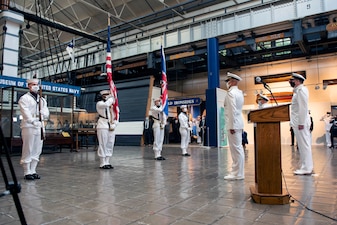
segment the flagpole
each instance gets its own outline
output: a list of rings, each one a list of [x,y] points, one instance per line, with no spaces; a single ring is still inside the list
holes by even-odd
[[[107,52],[106,67],[107,79],[109,86],[111,94],[114,98],[115,99],[115,103],[112,106],[111,111],[110,109],[111,115],[111,121],[112,125],[114,122],[116,126],[119,121],[119,110],[117,94],[117,90],[113,80],[112,61],[111,47],[110,36],[110,13],[108,13],[108,25],[107,36],[108,34],[107,41]]]

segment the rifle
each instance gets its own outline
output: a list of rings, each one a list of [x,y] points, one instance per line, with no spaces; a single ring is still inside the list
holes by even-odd
[[[42,85],[40,85],[39,92],[39,120],[41,123],[41,140],[44,140],[45,138],[45,136],[43,126],[43,122],[41,113],[42,105]]]

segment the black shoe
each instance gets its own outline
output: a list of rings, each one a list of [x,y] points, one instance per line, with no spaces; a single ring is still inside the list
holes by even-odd
[[[105,166],[100,167],[100,169],[109,169],[111,168],[107,165],[103,165]]]
[[[35,178],[33,179],[40,179],[41,178],[40,175],[39,175],[36,173],[35,173],[31,175]]]
[[[113,169],[114,167],[113,166],[109,164],[110,165],[107,165],[105,166],[109,168],[107,169]]]
[[[165,158],[161,156],[156,158],[154,159],[156,160],[165,160]]]
[[[184,153],[186,154],[182,154],[182,156],[190,156],[190,154],[188,153]]]
[[[25,175],[24,178],[24,179],[29,180],[34,180],[34,176],[31,174],[27,174],[29,175]]]

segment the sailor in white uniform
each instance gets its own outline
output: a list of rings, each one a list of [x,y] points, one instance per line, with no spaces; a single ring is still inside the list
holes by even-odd
[[[305,78],[300,74],[292,73],[292,77],[289,81],[290,84],[294,89],[291,105],[290,124],[294,131],[297,142],[298,149],[300,154],[300,164],[299,169],[295,170],[293,174],[300,175],[308,175],[312,174],[313,170],[313,163],[311,145],[311,141],[312,139],[310,131],[310,127],[311,123],[308,106],[309,98],[309,92],[307,88],[303,84]]]
[[[100,159],[100,169],[114,169],[110,162],[111,157],[112,157],[115,140],[115,129],[119,121],[116,120],[116,116],[113,111],[112,107],[115,102],[114,98],[111,94],[109,90],[103,90],[100,92],[102,99],[96,103],[96,109],[99,115],[99,119],[98,120],[96,130],[97,128],[97,136],[99,145],[98,148],[97,153]]]
[[[163,111],[163,109],[160,98],[158,98],[154,100],[154,105],[151,109],[152,116],[154,121],[153,126],[153,134],[154,138],[153,149],[155,157],[153,158],[156,160],[165,160],[165,158],[161,155],[164,138],[165,130],[164,130],[166,122],[166,117]]]
[[[228,142],[232,158],[232,169],[229,175],[227,175],[223,178],[226,180],[240,180],[244,179],[244,159],[245,159],[243,146],[242,145],[242,134],[244,126],[242,115],[242,109],[244,102],[244,97],[242,91],[238,88],[238,84],[242,79],[237,74],[227,73],[226,83],[228,90],[227,94],[225,98],[224,106],[225,110],[225,118],[226,126],[228,134]]]
[[[36,171],[37,165],[38,165],[40,156],[42,152],[44,127],[44,121],[48,119],[49,115],[49,111],[47,107],[47,101],[43,97],[39,96],[39,79],[30,79],[27,80],[29,92],[20,97],[18,103],[22,117],[23,118],[21,122],[22,136],[23,145],[22,146],[22,153],[20,163],[23,167],[24,173],[24,178],[28,180],[41,179],[40,175]]]
[[[181,144],[182,156],[190,156],[190,155],[187,151],[190,139],[190,135],[191,129],[189,121],[189,118],[187,114],[187,105],[183,105],[179,108],[181,108],[181,112],[179,114],[178,118],[180,125],[179,131],[181,136]]]

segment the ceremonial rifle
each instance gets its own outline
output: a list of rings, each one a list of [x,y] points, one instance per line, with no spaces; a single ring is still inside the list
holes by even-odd
[[[42,86],[40,82],[39,95],[39,120],[41,123],[41,140],[44,140],[45,138],[45,136],[43,126],[43,121],[41,113],[42,105]]]

